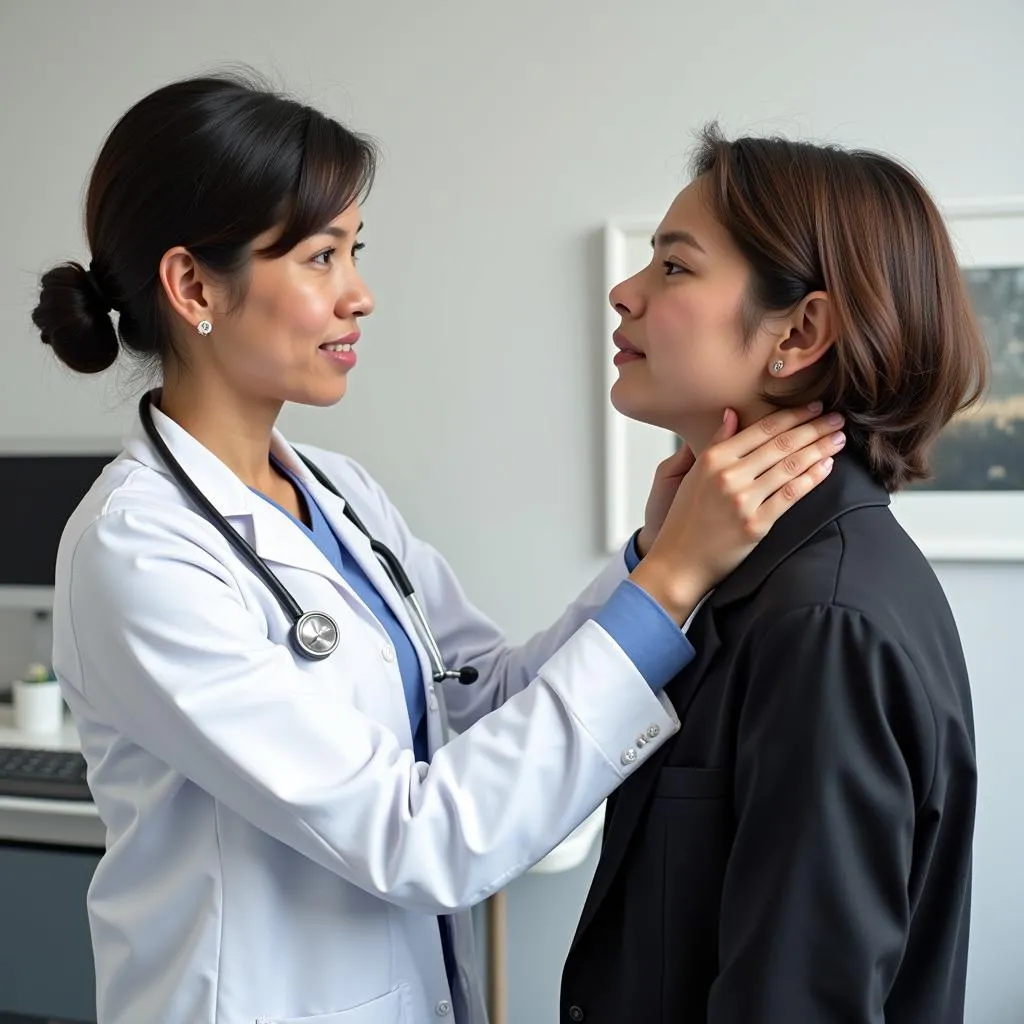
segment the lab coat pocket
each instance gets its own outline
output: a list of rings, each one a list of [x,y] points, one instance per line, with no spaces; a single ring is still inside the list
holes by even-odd
[[[296,1017],[259,1017],[254,1024],[409,1024],[411,1019],[406,1011],[408,1000],[408,987],[403,985],[382,996],[344,1010],[320,1015]]]

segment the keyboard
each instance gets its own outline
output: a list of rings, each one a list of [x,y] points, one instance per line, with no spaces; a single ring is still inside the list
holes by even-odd
[[[86,780],[86,765],[83,755],[74,751],[48,750],[0,747],[0,796],[59,800],[88,801],[92,799]]]

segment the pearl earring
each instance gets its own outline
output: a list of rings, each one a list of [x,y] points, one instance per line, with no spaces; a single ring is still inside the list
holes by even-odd
[[[781,372],[784,368],[784,361],[780,359],[775,361],[771,364],[770,369],[772,373],[777,374]]]
[[[212,324],[208,319],[203,319],[197,324],[197,328],[198,333],[205,336],[210,334],[213,328]]]

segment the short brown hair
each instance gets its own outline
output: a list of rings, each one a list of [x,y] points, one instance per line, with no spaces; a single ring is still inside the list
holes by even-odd
[[[817,363],[817,376],[800,390],[770,397],[777,405],[798,405],[817,399],[846,415],[849,437],[865,451],[873,474],[891,491],[929,476],[927,453],[940,431],[955,414],[980,400],[988,380],[988,354],[942,216],[920,181],[906,168],[882,154],[792,141],[778,137],[725,139],[715,123],[704,129],[691,169],[706,181],[709,206],[752,266],[752,280],[743,323],[749,335],[766,314],[789,309],[815,289],[829,292],[838,334],[831,351]]]

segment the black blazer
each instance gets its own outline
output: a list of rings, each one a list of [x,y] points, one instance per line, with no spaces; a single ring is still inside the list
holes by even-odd
[[[741,566],[714,591],[688,629],[697,657],[667,688],[683,724],[680,732],[629,778],[609,802],[602,853],[563,974],[560,1020],[593,1024],[950,1024],[962,1022],[968,943],[972,837],[976,797],[976,761],[968,677],[954,620],[933,570],[891,515],[888,495],[854,452],[844,453],[826,482],[790,510]]]

